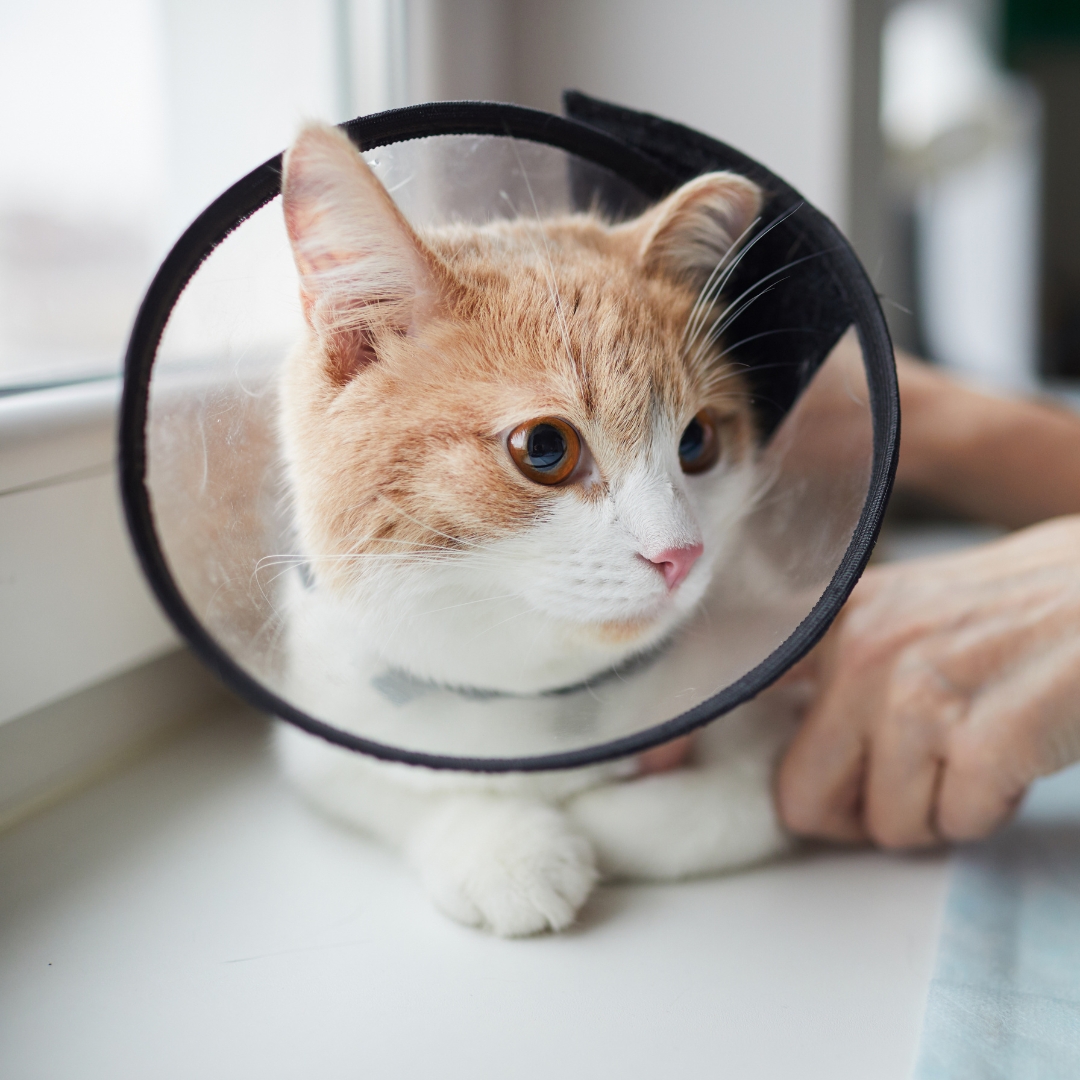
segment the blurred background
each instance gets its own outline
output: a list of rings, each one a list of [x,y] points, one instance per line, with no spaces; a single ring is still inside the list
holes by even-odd
[[[0,0],[0,364],[0,392],[113,376],[119,368],[127,331],[152,270],[187,222],[227,185],[286,145],[303,117],[342,118],[439,97],[500,99],[557,110],[560,90],[570,87],[689,123],[748,152],[785,177],[837,222],[857,247],[883,299],[897,343],[993,387],[1080,387],[1080,190],[1080,0],[581,0],[94,0]]]

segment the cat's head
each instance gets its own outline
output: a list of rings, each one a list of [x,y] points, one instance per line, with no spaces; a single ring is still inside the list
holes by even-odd
[[[331,127],[309,126],[284,157],[283,201],[308,327],[306,339],[289,360],[281,388],[281,428],[300,543],[320,590],[333,592],[355,610],[358,645],[419,676],[459,685],[527,692],[576,682],[659,642],[698,605],[750,502],[754,437],[745,384],[709,336],[723,309],[715,297],[698,300],[718,278],[713,272],[755,220],[762,196],[749,180],[726,172],[698,177],[631,222],[610,226],[592,214],[414,231],[345,135]]]

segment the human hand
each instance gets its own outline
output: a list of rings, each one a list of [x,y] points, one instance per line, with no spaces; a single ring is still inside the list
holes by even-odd
[[[777,798],[782,821],[797,834],[841,841],[870,840],[890,849],[985,837],[1011,816],[1031,781],[1080,759],[1080,515],[1044,523],[990,544],[941,557],[869,568],[822,644],[795,670],[815,681],[815,699],[779,770]]]

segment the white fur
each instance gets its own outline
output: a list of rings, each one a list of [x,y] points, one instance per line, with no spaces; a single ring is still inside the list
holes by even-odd
[[[630,462],[613,453],[595,498],[567,491],[540,517],[511,538],[449,550],[359,556],[350,590],[331,593],[317,551],[307,550],[314,588],[291,575],[284,595],[288,661],[283,694],[311,714],[387,744],[482,757],[534,754],[637,732],[705,698],[747,670],[738,646],[710,633],[707,596],[717,597],[717,570],[730,570],[739,531],[760,487],[756,465],[748,459],[688,477],[678,464],[678,438],[691,417],[654,415],[651,434]],[[435,903],[451,917],[510,936],[568,926],[600,874],[665,880],[728,869],[775,855],[787,844],[772,807],[770,780],[774,756],[788,729],[789,709],[749,705],[713,726],[699,739],[693,764],[663,775],[638,777],[634,760],[568,772],[498,775],[437,772],[373,761],[282,726],[275,741],[286,772],[314,804],[406,853]],[[406,331],[427,288],[416,254],[395,263],[394,252],[413,249],[410,228],[342,137],[324,132],[301,141],[286,161],[288,218],[310,320],[334,329],[349,312],[341,297],[360,295],[358,320],[392,318]],[[760,195],[751,183],[729,176],[718,191],[715,179],[691,183],[658,221],[643,250],[685,269],[714,266],[755,214]],[[651,665],[573,694],[541,695],[544,690],[571,687],[677,635],[676,643]],[[670,591],[651,557],[701,543],[704,553],[678,588]],[[296,464],[288,399],[281,424],[286,461]],[[299,497],[295,504],[298,537],[315,536]],[[484,698],[455,692],[451,687],[502,693]]]
[[[338,597],[356,653],[374,655],[383,663],[441,684],[530,694],[579,682],[659,643],[692,614],[708,590],[716,568],[725,563],[742,520],[753,504],[759,481],[751,462],[719,467],[704,476],[684,476],[675,451],[678,439],[663,426],[646,454],[622,476],[614,477],[603,500],[559,499],[547,515],[517,535],[455,553],[417,559],[378,557],[365,567],[350,598]],[[674,594],[646,557],[699,542],[704,544],[703,554]],[[612,642],[594,632],[596,623],[646,621],[649,627],[632,642]],[[318,558],[311,560],[318,579]]]
[[[486,774],[431,770],[381,762],[340,749],[282,725],[275,742],[286,773],[314,805],[405,853],[435,904],[452,918],[510,936],[566,927],[586,899],[600,873],[618,878],[668,880],[733,869],[774,856],[789,845],[772,806],[771,777],[776,754],[790,733],[796,706],[789,693],[775,691],[719,720],[698,736],[692,764],[663,774],[639,777],[634,759],[576,770],[523,774]],[[358,643],[352,609],[295,582],[291,601],[291,697],[339,725],[384,742],[455,754],[548,752],[553,727],[583,728],[597,741],[644,727],[683,705],[692,705],[739,672],[741,660],[732,654],[727,673],[719,666],[724,654],[737,652],[710,625],[707,604],[683,629],[676,645],[644,669],[572,695],[475,698],[423,683],[415,700],[389,701],[373,682],[388,667],[378,649]]]
[[[755,498],[756,470],[750,462],[695,478],[680,472],[671,426],[659,423],[652,445],[599,501],[564,498],[547,517],[515,537],[434,561],[389,560],[348,598],[292,581],[285,602],[289,612],[289,697],[315,715],[385,743],[476,756],[547,752],[558,725],[602,739],[638,730],[700,700],[740,672],[735,659],[729,676],[718,668],[725,645],[710,628],[705,594],[718,589],[717,567],[731,571],[740,527]],[[693,764],[661,775],[637,777],[634,760],[567,772],[498,775],[442,772],[374,761],[283,726],[275,742],[286,772],[313,804],[405,853],[437,907],[455,919],[509,936],[561,929],[572,921],[600,874],[639,879],[673,879],[732,869],[776,855],[788,845],[770,798],[773,760],[789,729],[791,712],[773,693],[771,704],[751,703],[700,735]],[[569,685],[618,663],[681,627],[677,644],[643,670],[577,694],[540,696],[536,690]],[[641,554],[704,541],[705,553],[673,595]],[[630,645],[603,644],[587,631],[597,620],[651,618],[652,631]],[[377,686],[387,672],[405,672],[420,680],[415,700],[391,701]],[[451,691],[452,686],[481,687],[521,695],[479,699]]]
[[[627,763],[563,772],[494,775],[449,773],[376,762],[279,725],[274,741],[288,776],[315,806],[405,853],[435,905],[452,918],[510,937],[569,926],[601,874],[612,878],[670,880],[735,869],[775,856],[790,846],[772,807],[770,779],[775,755],[790,734],[795,710],[774,692],[770,700],[752,703],[722,719],[700,734],[691,765],[662,774],[626,778]]]

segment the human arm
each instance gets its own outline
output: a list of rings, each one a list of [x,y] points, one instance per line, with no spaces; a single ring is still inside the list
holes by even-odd
[[[1080,415],[1043,400],[996,396],[979,391],[900,351],[896,358],[901,400],[902,434],[896,488],[926,498],[949,510],[974,519],[1016,528],[1065,514],[1080,513]]]
[[[956,512],[1010,526],[1071,514],[992,544],[934,559],[869,568],[823,643],[799,669],[816,683],[814,701],[778,772],[778,804],[786,824],[797,833],[837,840],[870,840],[896,848],[986,835],[1011,814],[1031,780],[1080,758],[1080,515],[1080,418],[1051,404],[982,394],[903,354],[897,361],[904,427],[896,486]]]

